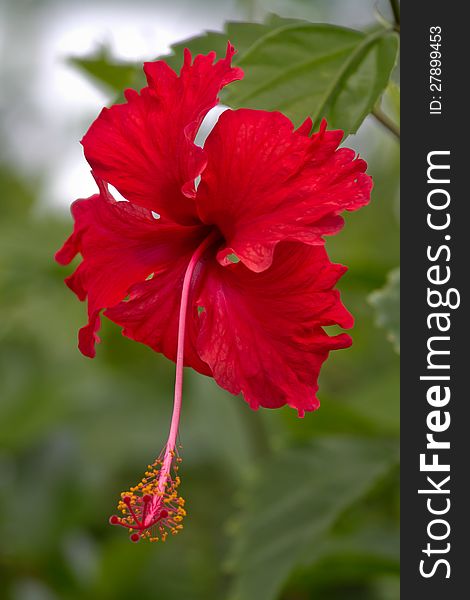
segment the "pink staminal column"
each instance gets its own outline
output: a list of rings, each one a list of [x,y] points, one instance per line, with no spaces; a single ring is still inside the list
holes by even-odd
[[[130,539],[134,542],[144,539],[151,541],[165,541],[169,533],[176,535],[183,527],[181,522],[186,514],[184,507],[185,501],[177,492],[180,482],[178,471],[180,460],[177,450],[177,440],[182,404],[185,335],[189,296],[195,268],[205,252],[218,238],[218,232],[214,230],[198,247],[188,263],[183,282],[179,314],[174,399],[174,403],[168,439],[164,451],[147,469],[141,482],[127,492],[122,493],[118,508],[122,516],[113,515],[108,521],[113,525],[119,525],[131,530]]]

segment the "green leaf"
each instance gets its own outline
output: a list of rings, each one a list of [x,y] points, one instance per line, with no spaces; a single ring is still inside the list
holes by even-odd
[[[137,65],[133,63],[117,62],[111,55],[109,49],[105,46],[101,46],[98,50],[88,57],[72,57],[68,59],[69,63],[78,68],[102,86],[115,92],[123,92],[126,88],[138,86],[139,82],[143,82],[142,68],[141,64]]]
[[[388,273],[387,282],[383,288],[372,293],[369,297],[369,301],[376,310],[376,322],[378,326],[387,330],[387,337],[393,345],[398,354],[400,351],[400,271],[398,267]]]
[[[372,598],[379,600],[395,600],[400,597],[400,579],[398,575],[394,577],[387,577],[381,578],[373,583],[372,590]]]
[[[396,35],[386,30],[375,31],[368,34],[330,25],[297,22],[281,26],[268,32],[257,40],[247,51],[241,52],[237,64],[245,70],[245,79],[228,89],[224,99],[230,106],[282,111],[298,125],[309,115],[317,125],[322,118],[327,118],[330,127],[343,129],[346,134],[355,132],[369,113],[387,85],[391,71],[395,63],[398,44]]]
[[[234,585],[229,600],[272,600],[276,598],[282,584],[295,566],[308,560],[306,551],[322,541],[325,534],[344,510],[369,491],[376,481],[388,471],[396,459],[396,445],[384,440],[341,437],[325,437],[299,449],[285,451],[262,464],[257,477],[249,481],[245,493],[243,510],[236,532],[236,537],[229,566],[235,574]],[[312,552],[312,560],[318,560],[318,555]]]
[[[303,22],[298,20],[286,19],[272,14],[268,15],[264,23],[240,22],[226,22],[222,32],[207,31],[200,35],[176,43],[171,46],[171,54],[160,56],[159,59],[164,60],[175,70],[179,71],[183,62],[184,50],[186,47],[190,50],[193,56],[200,53],[205,54],[211,51],[215,51],[218,57],[225,55],[228,40],[234,45],[237,51],[234,61],[236,63],[243,54],[254,44],[260,39],[270,32],[284,26],[296,23]]]
[[[344,129],[346,134],[355,132],[378,100],[388,83],[396,58],[398,47],[398,38],[393,32],[383,29],[368,34],[330,25],[317,24],[270,15],[263,24],[249,23],[226,23],[224,34],[211,32],[173,45],[171,57],[161,57],[176,69],[182,64],[183,51],[186,46],[194,53],[216,50],[219,55],[223,54],[228,38],[239,51],[233,62],[245,70],[244,79],[230,86],[222,92],[222,101],[234,108],[245,107],[257,109],[282,111],[299,125],[309,114],[317,124],[325,116],[331,127]]]
[[[207,31],[202,34],[179,42],[171,46],[171,54],[158,57],[160,60],[164,60],[167,64],[177,72],[179,72],[183,63],[184,49],[189,48],[193,55],[200,54],[206,54],[211,51],[215,51],[218,57],[225,55],[227,44],[227,37],[224,32]]]
[[[185,47],[191,50],[193,56],[197,54],[206,54],[211,51],[215,51],[218,57],[225,55],[228,40],[235,44],[239,53],[250,47],[260,36],[265,35],[267,31],[278,26],[279,22],[288,23],[293,21],[270,15],[264,24],[244,22],[227,22],[223,32],[207,31],[199,35],[176,43],[171,46],[171,54],[159,56],[157,60],[163,60],[178,73],[183,63]],[[141,63],[125,63],[116,61],[112,56],[109,48],[103,45],[87,57],[73,57],[69,59],[70,64],[77,67],[94,80],[117,93],[121,93],[126,87],[139,88],[145,86],[145,79]]]
[[[244,79],[229,86],[221,95],[222,101],[233,108],[246,107],[256,109],[282,111],[298,125],[310,115],[317,126],[322,118],[327,118],[330,127],[343,129],[346,135],[356,131],[377,102],[387,85],[395,63],[398,47],[398,38],[394,32],[384,29],[365,33],[331,25],[311,23],[272,15],[263,23],[226,22],[224,32],[208,32],[173,45],[171,55],[160,57],[178,72],[182,64],[184,48],[189,48],[193,54],[204,53],[215,50],[218,56],[224,55],[228,39],[234,44],[238,51],[233,62],[245,70]],[[73,64],[118,93],[126,87],[141,87],[144,83],[141,65],[114,63],[104,47],[96,55],[83,59],[72,59]]]
[[[398,85],[392,80],[390,80],[382,100],[383,108],[388,115],[397,123],[400,124],[400,89]]]

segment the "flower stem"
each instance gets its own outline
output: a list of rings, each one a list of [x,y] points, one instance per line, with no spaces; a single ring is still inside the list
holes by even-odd
[[[174,395],[174,403],[169,434],[166,446],[158,487],[158,492],[164,492],[174,455],[181,413],[183,381],[185,333],[189,294],[191,287],[192,277],[196,266],[206,249],[217,239],[218,235],[217,231],[213,231],[199,246],[193,254],[188,264],[184,277],[180,305],[178,329],[177,348],[176,369]]]
[[[390,2],[395,22],[395,29],[398,33],[400,30],[400,8],[399,1],[397,0],[390,0]]]
[[[400,138],[400,130],[399,126],[378,107],[375,107],[372,112],[372,115],[399,140]]]

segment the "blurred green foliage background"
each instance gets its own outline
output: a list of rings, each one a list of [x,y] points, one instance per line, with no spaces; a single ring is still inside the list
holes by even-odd
[[[241,398],[231,397],[211,380],[186,371],[181,436],[183,446],[182,491],[189,513],[183,533],[163,545],[129,544],[123,531],[106,524],[121,490],[139,480],[145,465],[157,455],[165,440],[172,404],[174,365],[147,348],[122,337],[118,328],[105,322],[96,360],[84,359],[76,348],[76,331],[85,321],[85,309],[62,283],[67,272],[53,262],[53,254],[71,230],[71,219],[64,209],[42,201],[48,180],[42,172],[31,172],[9,150],[11,132],[18,124],[12,116],[11,98],[5,90],[0,138],[0,363],[0,598],[15,600],[83,599],[124,600],[132,598],[178,600],[394,600],[398,598],[398,473],[397,440],[399,429],[397,336],[376,325],[397,328],[396,276],[386,279],[399,262],[397,205],[399,162],[397,139],[371,116],[346,143],[360,150],[376,183],[370,206],[348,217],[345,229],[326,243],[332,259],[350,267],[339,285],[346,305],[356,318],[351,349],[332,353],[320,378],[321,410],[300,420],[292,409],[251,411]],[[270,8],[289,18],[344,23],[343,8],[351,2],[221,3],[227,20],[262,21]],[[353,132],[355,119],[364,112],[364,92],[374,80],[379,96],[388,84],[379,73],[380,59],[367,56],[361,66],[351,65],[361,76],[339,81],[345,94],[355,93],[361,105],[347,124]],[[80,69],[91,72],[112,103],[119,88],[108,76],[139,77],[133,64],[116,68],[112,53],[82,61]],[[394,83],[387,86],[381,108],[396,122],[398,91]],[[378,30],[371,3],[357,1],[364,23],[366,35]],[[189,17],[196,10],[209,15],[214,4],[202,1],[191,6],[181,3]],[[209,51],[216,38],[206,35],[193,42],[202,51]],[[242,37],[249,27],[238,29],[239,47],[253,42]],[[287,61],[285,54],[271,59],[273,67]],[[328,104],[332,122],[343,97],[337,106]],[[15,11],[28,10],[28,3],[18,2]],[[390,19],[387,2],[378,8]],[[365,80],[369,62],[375,77]],[[371,97],[366,113],[371,111],[377,98]],[[43,140],[43,153],[48,153],[48,139]]]

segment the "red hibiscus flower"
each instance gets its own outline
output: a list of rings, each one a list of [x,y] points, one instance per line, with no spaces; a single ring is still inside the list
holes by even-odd
[[[79,331],[79,350],[93,358],[102,313],[123,328],[123,334],[147,345],[176,362],[175,404],[169,439],[162,455],[149,469],[141,483],[123,496],[120,505],[123,516],[110,519],[133,530],[131,538],[165,539],[169,531],[178,532],[184,515],[183,500],[177,495],[179,458],[175,447],[181,404],[183,365],[209,376],[234,395],[241,393],[252,408],[291,406],[301,415],[320,406],[316,397],[318,373],[330,350],[348,347],[351,342],[349,335],[327,336],[322,327],[337,324],[347,329],[354,323],[334,287],[346,268],[329,262],[322,236],[335,233],[344,225],[340,212],[356,210],[368,202],[372,185],[365,162],[347,148],[337,149],[344,132],[327,130],[325,121],[314,135],[310,118],[297,131],[282,113],[243,109],[223,112],[202,149],[193,142],[206,113],[217,104],[220,88],[244,75],[240,69],[230,66],[234,50],[229,43],[226,57],[214,63],[214,53],[192,59],[188,50],[179,77],[163,60],[143,65],[149,85],[139,92],[127,90],[125,103],[103,110],[83,139],[84,151],[98,185],[99,194],[73,203],[74,231],[55,258],[66,265],[80,252],[84,260],[66,282],[81,300],[88,300],[88,324]],[[107,185],[113,185],[127,201],[115,201]]]

